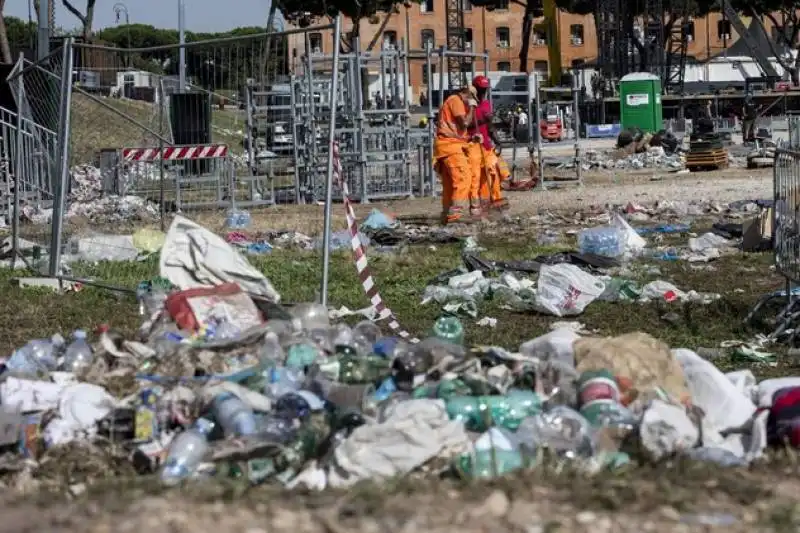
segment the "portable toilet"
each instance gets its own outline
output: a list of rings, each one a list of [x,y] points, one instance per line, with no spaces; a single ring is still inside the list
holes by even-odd
[[[663,129],[662,99],[660,78],[650,73],[631,73],[621,78],[619,84],[621,129],[638,128],[646,132],[654,133]]]

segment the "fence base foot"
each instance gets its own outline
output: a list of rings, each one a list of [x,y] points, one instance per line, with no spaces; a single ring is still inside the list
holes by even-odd
[[[74,290],[78,284],[70,281],[60,280],[56,278],[44,277],[26,277],[24,278],[12,278],[11,282],[21,288],[49,288],[55,291],[63,291]]]

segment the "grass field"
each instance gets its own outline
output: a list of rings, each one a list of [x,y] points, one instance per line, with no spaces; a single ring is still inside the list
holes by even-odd
[[[794,455],[780,453],[749,470],[724,470],[699,464],[667,464],[647,466],[591,479],[546,468],[500,480],[470,484],[437,481],[403,480],[380,489],[368,485],[347,496],[333,492],[316,495],[285,493],[270,487],[249,488],[227,482],[212,482],[165,495],[153,488],[154,479],[111,479],[89,490],[88,496],[70,504],[68,515],[84,516],[100,530],[120,520],[132,527],[148,527],[142,508],[166,518],[153,527],[155,531],[188,531],[212,522],[231,531],[256,531],[267,518],[270,531],[397,531],[412,518],[416,527],[431,531],[663,531],[707,531],[705,521],[734,515],[736,521],[724,527],[729,531],[788,531],[797,523],[797,464]],[[721,298],[710,305],[594,303],[577,319],[601,336],[640,330],[650,333],[676,347],[717,347],[722,340],[746,339],[755,332],[742,327],[742,319],[760,295],[781,286],[782,280],[771,270],[772,254],[736,254],[699,268],[680,262],[637,262],[634,276],[639,283],[662,278],[685,290],[719,293]],[[86,287],[81,292],[59,295],[46,291],[17,289],[8,284],[11,272],[0,272],[0,302],[4,319],[0,328],[0,344],[4,354],[32,338],[105,324],[131,335],[140,324],[133,296]],[[422,245],[397,254],[371,254],[371,263],[382,294],[403,325],[415,334],[424,335],[440,312],[436,305],[419,306],[423,289],[433,277],[460,264],[459,245],[431,247]],[[318,252],[278,251],[251,261],[267,275],[288,303],[315,299],[321,272]],[[488,301],[480,306],[479,315],[498,318],[496,329],[480,327],[465,319],[468,342],[513,347],[548,330],[555,318],[533,313],[511,313]],[[109,263],[75,266],[75,274],[130,288],[157,274],[157,262],[152,260],[139,263]],[[330,304],[358,309],[367,305],[348,252],[333,255]],[[532,233],[501,238],[487,234],[477,237],[491,259],[527,259],[559,249],[538,246]],[[780,347],[777,367],[743,364],[723,356],[717,363],[724,369],[748,367],[759,377],[800,374],[800,366]],[[60,458],[71,483],[83,481],[92,469],[66,466],[86,459]],[[48,500],[49,510],[36,518],[53,528],[53,502]]]
[[[141,101],[103,97],[92,97],[76,91],[73,95],[71,114],[71,159],[74,164],[86,164],[94,160],[95,152],[104,148],[114,148],[150,146],[158,146],[157,136],[152,131],[169,139],[169,120],[168,109],[160,116],[158,106]],[[244,124],[241,112],[230,109],[223,110],[212,109],[212,142],[224,143],[237,150],[242,148]]]

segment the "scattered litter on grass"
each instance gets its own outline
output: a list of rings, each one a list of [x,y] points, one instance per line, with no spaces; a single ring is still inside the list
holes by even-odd
[[[724,373],[692,350],[673,349],[642,331],[609,338],[590,336],[581,322],[554,321],[551,332],[515,347],[465,347],[463,322],[452,314],[442,316],[418,345],[384,334],[374,308],[329,310],[313,303],[282,307],[277,289],[236,251],[237,246],[178,216],[162,243],[156,234],[119,242],[130,253],[161,247],[160,278],[141,284],[137,294],[142,323],[138,338],[125,338],[108,328],[99,329],[91,345],[85,333],[33,340],[8,356],[0,396],[9,436],[4,441],[17,457],[5,474],[8,485],[20,489],[57,486],[70,468],[70,491],[99,477],[157,473],[167,487],[212,476],[245,478],[252,484],[273,483],[290,487],[349,487],[358,482],[429,473],[469,478],[494,477],[514,470],[545,468],[547,457],[591,474],[679,456],[723,466],[747,465],[760,458],[767,446],[793,439],[800,396],[800,380],[758,382],[747,372]],[[615,263],[576,254],[552,262],[497,262],[480,259],[477,241],[466,245],[464,267],[427,288],[424,299],[473,316],[474,327],[496,327],[497,320],[487,315],[477,320],[477,305],[488,298],[522,313],[544,312],[558,317],[576,315],[597,299],[641,301],[708,301],[708,297],[659,280],[639,285],[598,272]],[[761,346],[734,347],[752,360],[771,363]],[[338,318],[357,315],[367,318],[353,326],[337,323]],[[640,246],[620,229],[622,249]]]

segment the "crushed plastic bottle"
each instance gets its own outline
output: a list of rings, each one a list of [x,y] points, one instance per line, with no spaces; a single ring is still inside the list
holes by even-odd
[[[302,387],[305,377],[302,371],[283,367],[274,367],[267,371],[265,391],[265,395],[272,399],[276,399],[286,394],[298,391]]]
[[[11,372],[19,374],[33,375],[39,372],[46,372],[55,370],[58,366],[58,356],[65,342],[62,336],[57,334],[50,339],[39,339],[30,341],[24,346],[14,352],[5,364],[6,368]]]
[[[161,482],[168,486],[174,486],[193,474],[202,462],[209,449],[208,437],[215,427],[212,422],[201,417],[187,430],[177,435],[171,444],[161,472]]]
[[[255,434],[257,430],[256,422],[254,414],[251,408],[239,398],[235,395],[231,393],[223,393],[216,396],[212,402],[212,411],[217,422],[222,428],[226,436],[230,435],[239,436],[246,436]]]
[[[581,231],[578,236],[578,246],[581,253],[599,255],[609,257],[618,257],[624,253],[625,238],[622,233],[616,227],[606,226],[587,229]]]
[[[566,406],[556,406],[549,410],[524,419],[520,424],[514,435],[516,442],[520,449],[526,449],[534,451],[540,448],[547,448],[558,454],[564,454],[570,457],[586,457],[591,456],[593,452],[592,429],[588,422],[581,414]]]
[[[81,371],[90,367],[93,361],[93,353],[91,347],[86,340],[86,333],[81,330],[76,330],[73,334],[74,340],[66,349],[63,360],[62,367],[65,371],[76,373]]]

